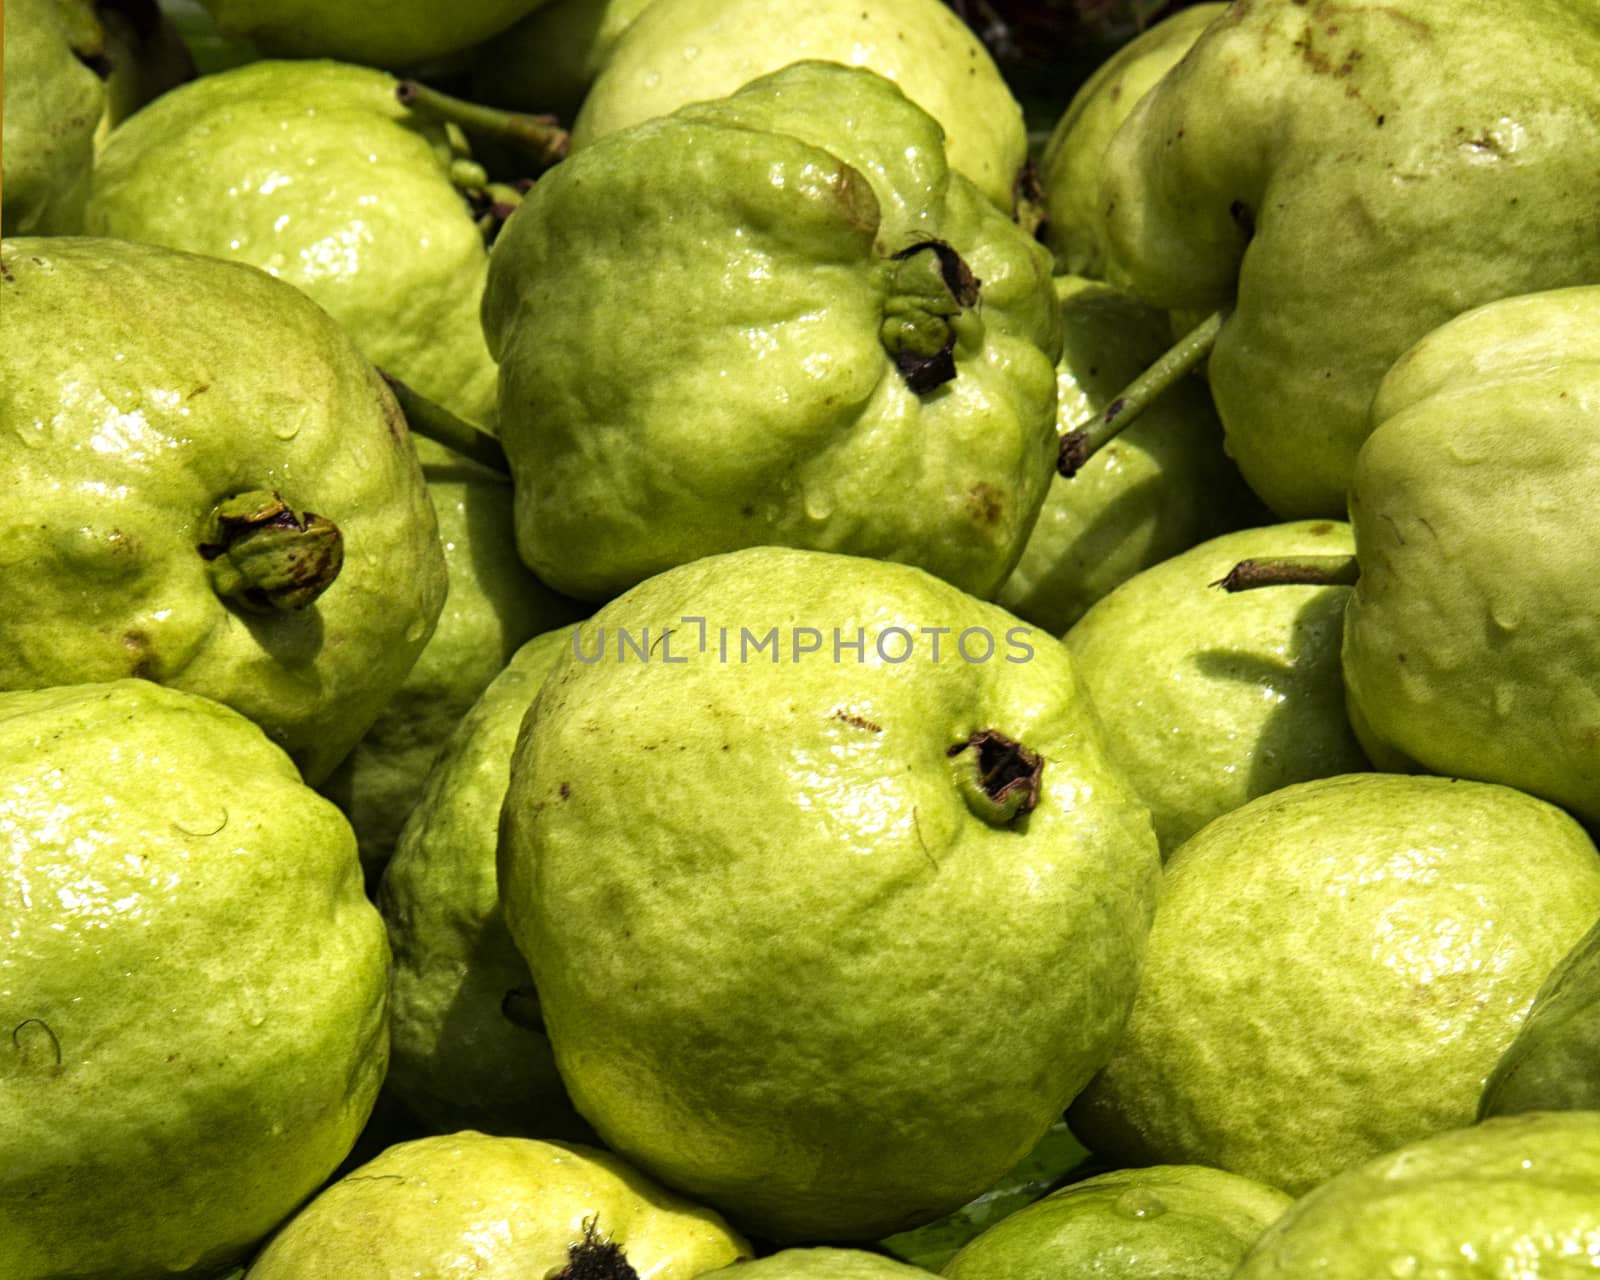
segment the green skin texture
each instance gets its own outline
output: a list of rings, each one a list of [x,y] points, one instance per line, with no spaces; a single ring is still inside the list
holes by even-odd
[[[938,1218],[981,1194],[1032,1149],[1108,1052],[1131,1000],[1160,871],[1150,820],[1109,766],[1064,649],[1047,635],[1029,635],[1030,661],[1006,637],[1017,620],[911,567],[777,548],[757,548],[683,565],[626,594],[585,624],[580,645],[589,658],[603,626],[609,655],[591,664],[564,653],[522,726],[502,817],[499,879],[508,928],[531,966],[559,1069],[577,1108],[609,1146],[772,1242],[873,1240]],[[951,757],[948,749],[992,728],[1045,757],[1038,806],[1012,828],[979,817],[973,750]],[[886,626],[952,627],[935,662],[929,639],[903,664],[880,662],[874,643]],[[987,627],[997,642],[991,662],[964,662],[953,649],[957,631]],[[617,660],[615,627],[648,630],[659,661]],[[740,629],[778,628],[782,662],[739,653]],[[790,626],[821,630],[823,649],[791,661]],[[866,660],[828,649],[835,625],[847,640],[866,628]],[[702,653],[685,615],[708,618]],[[731,627],[729,661],[719,660],[718,626]]]
[[[0,687],[27,688],[140,676],[215,698],[245,713],[288,751],[312,785],[324,779],[379,713],[426,643],[445,597],[445,567],[425,484],[402,417],[386,386],[329,317],[296,289],[247,267],[125,241],[58,238],[7,241],[0,287],[7,341],[0,348],[0,383],[7,391],[0,433],[0,464],[11,488],[10,520],[0,526]],[[198,548],[213,506],[229,494],[276,489],[294,510],[322,514],[342,530],[345,562],[334,584],[307,609],[269,615],[239,613],[216,594]]]
[[[619,1244],[640,1280],[687,1280],[751,1255],[750,1246],[713,1212],[695,1206],[636,1172],[612,1154],[585,1147],[467,1131],[398,1143],[325,1189],[280,1232],[248,1269],[247,1280],[324,1280],[337,1275],[371,1280],[522,1280],[555,1275],[567,1265],[569,1247],[584,1240],[584,1222],[592,1220],[596,1237]]]
[[[1515,1277],[1585,1280],[1594,1274],[1595,1188],[1600,1179],[1600,1112],[1564,1112],[1496,1119],[1410,1144],[1326,1183],[1302,1199],[1264,1235],[1234,1274],[1234,1280],[1371,1280],[1375,1276],[1408,1276],[1420,1280],[1498,1280]]]
[[[1203,1166],[1168,1166],[1109,1172],[1069,1186],[1018,1212],[971,1243],[940,1274],[951,1280],[1229,1280],[1236,1265],[1257,1239],[1294,1202],[1289,1195],[1249,1179]]]
[[[736,95],[608,136],[547,173],[504,229],[492,259],[482,318],[501,371],[499,421],[515,484],[519,553],[544,582],[578,599],[603,600],[676,563],[756,544],[800,546],[917,564],[982,597],[991,594],[1010,572],[1043,502],[1056,453],[1054,364],[1061,340],[1046,254],[945,165],[938,125],[881,76],[832,64],[803,62],[751,84]],[[889,255],[935,237],[951,244],[981,282],[979,302],[954,319],[956,378],[922,396],[910,391],[879,336],[887,310],[905,301],[907,266]]]
[[[710,1273],[726,1280],[914,1280],[918,1277],[926,1280],[927,1272],[919,1268],[863,1251],[824,1247],[785,1250],[758,1260]]]
[[[880,1240],[877,1245],[890,1255],[930,1271],[939,1271],[960,1248],[1008,1216],[1035,1201],[1061,1181],[1090,1154],[1061,1121],[1056,1122],[1030,1154],[988,1190],[952,1214],[924,1226]]]
[[[1159,306],[1206,310],[1231,306],[1209,363],[1209,379],[1233,455],[1251,485],[1282,518],[1342,515],[1358,448],[1372,427],[1371,400],[1390,364],[1423,335],[1462,311],[1498,298],[1600,279],[1600,242],[1587,215],[1600,193],[1600,14],[1578,0],[1389,0],[1237,0],[1135,109],[1106,151],[1100,192],[1110,252],[1109,278]]]
[[[1102,278],[1106,268],[1105,224],[1100,204],[1099,187],[1106,149],[1121,124],[1156,83],[1187,53],[1206,26],[1228,7],[1223,3],[1203,3],[1182,9],[1138,34],[1114,53],[1081,86],[1052,131],[1040,156],[1038,177],[1048,215],[1041,237],[1054,253],[1058,272]]]
[[[94,55],[103,49],[103,33],[88,0],[8,0],[4,7],[4,141],[0,187],[4,193],[2,229],[5,237],[78,234],[94,161],[94,137],[106,105],[106,88],[100,76],[78,58],[79,53]]]
[[[1342,1170],[1405,1143],[1472,1122],[1486,1075],[1512,1040],[1546,975],[1600,914],[1600,857],[1582,829],[1560,809],[1508,788],[1456,779],[1358,773],[1286,787],[1211,822],[1170,859],[1138,997],[1111,1062],[1067,1112],[1070,1125],[1093,1151],[1124,1164],[1200,1162],[1301,1194]]]
[[[536,634],[580,616],[577,606],[545,588],[521,563],[515,551],[511,485],[502,476],[459,457],[434,442],[413,437],[437,520],[450,586],[433,635],[405,679],[371,727],[321,789],[341,807],[354,825],[369,883],[375,883],[394,850],[397,839],[434,762],[457,725],[522,644]]]
[[[1594,741],[1600,730],[1600,693],[1592,677],[1600,658],[1600,627],[1594,618],[1592,569],[1600,538],[1585,514],[1600,476],[1600,444],[1593,427],[1600,410],[1600,289],[1592,286],[1504,300],[1459,317],[1410,349],[1385,378],[1373,408],[1377,427],[1358,459],[1349,505],[1361,571],[1346,619],[1343,666],[1350,700],[1375,738],[1429,770],[1502,782],[1561,804],[1589,822],[1600,821],[1600,790],[1593,775]]]
[[[623,34],[653,0],[552,0],[475,51],[471,71],[471,99],[524,111],[553,113],[563,120],[571,120]]]
[[[1106,730],[1107,746],[1150,810],[1165,853],[1169,854],[1210,820],[1291,783],[1370,768],[1346,718],[1340,650],[1348,587],[1284,586],[1229,595],[1213,585],[1244,558],[1292,554],[1348,554],[1353,547],[1349,525],[1331,521],[1308,521],[1233,532],[1209,541],[1134,576],[1090,609],[1064,639]]]
[[[531,988],[529,969],[505,928],[496,882],[497,823],[508,782],[510,757],[523,716],[558,657],[572,644],[566,628],[538,636],[521,647],[461,721],[432,769],[382,880],[378,896],[393,950],[390,1091],[414,1114],[439,1132],[462,1128],[541,1137],[584,1137],[588,1129],[571,1110],[545,1035],[507,1018],[501,1008],[508,991]]]
[[[211,1273],[265,1236],[328,1176],[351,1147],[373,1105],[385,1069],[387,948],[379,915],[363,894],[353,835],[338,811],[302,784],[290,760],[243,717],[211,701],[145,681],[126,681],[0,694],[0,824],[6,833],[0,1015],[11,1042],[0,1064],[0,1272],[10,1280],[140,1280]]]
[[[968,178],[996,208],[1009,215],[1014,205],[1014,186],[1027,156],[1027,139],[1022,112],[982,42],[954,12],[937,0],[877,0],[873,5],[834,0],[797,7],[775,0],[655,0],[618,42],[586,98],[572,128],[572,149],[578,152],[606,135],[673,112],[689,103],[731,94],[747,83],[796,61],[819,60],[866,68],[892,80],[940,125],[950,167]]]
[[[124,238],[249,263],[300,288],[332,314],[368,358],[418,391],[471,421],[492,422],[497,376],[477,319],[489,260],[482,235],[462,194],[451,182],[449,164],[461,154],[442,126],[419,118],[395,100],[395,78],[381,72],[333,62],[264,61],[201,78],[167,93],[114,130],[101,150],[84,219],[87,234]]]
[[[1055,476],[1019,562],[995,598],[997,603],[1055,635],[1065,633],[1095,602],[1136,573],[1180,553],[1199,542],[1260,519],[1263,513],[1223,450],[1221,430],[1204,383],[1189,378],[1168,391],[1071,479]],[[1172,343],[1166,315],[1116,290],[1078,277],[1057,275],[1054,284],[1062,315],[1063,351],[1057,367],[1057,430],[1065,434],[1099,412]]]
[[[1600,950],[1600,926],[1598,922],[1556,967],[1541,988],[1517,1038],[1505,1052],[1487,1081],[1479,1106],[1479,1118],[1542,1110],[1600,1110]]]
[[[204,0],[224,37],[248,39],[272,57],[329,58],[393,70],[416,66],[466,49],[498,33],[536,8],[543,0],[464,0],[446,6],[427,0],[263,0]]]

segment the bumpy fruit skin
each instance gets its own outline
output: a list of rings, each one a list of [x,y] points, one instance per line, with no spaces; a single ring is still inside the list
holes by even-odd
[[[1595,281],[1600,275],[1600,239],[1583,213],[1600,195],[1600,22],[1588,0],[1543,0],[1509,7],[1503,0],[1353,0],[1348,3],[1244,0],[1230,6],[1130,115],[1107,149],[1100,195],[1110,250],[1109,278],[1159,306],[1231,310],[1218,337],[1208,374],[1234,458],[1265,502],[1284,518],[1341,515],[1357,451],[1371,429],[1371,399],[1390,363],[1422,336],[1458,313],[1497,298]]]
[[[1299,1194],[1387,1149],[1472,1122],[1484,1080],[1513,1038],[1546,975],[1600,914],[1600,856],[1581,827],[1553,805],[1502,786],[1437,777],[1357,773],[1285,787],[1211,822],[1170,858],[1138,997],[1111,1061],[1068,1111],[1069,1124],[1094,1152],[1122,1163],[1201,1162]]]
[[[713,1273],[725,1280],[914,1280],[919,1277],[927,1278],[927,1271],[876,1254],[846,1249],[820,1247],[784,1250],[755,1261]]]
[[[546,174],[506,226],[492,257],[483,318],[491,350],[500,364],[499,424],[516,485],[519,548],[525,562],[557,591],[600,601],[676,563],[753,544],[801,546],[915,563],[978,595],[990,595],[1012,568],[1044,498],[1054,463],[1055,362],[1061,338],[1046,253],[946,166],[938,124],[880,75],[815,61],[793,65],[725,98],[609,135]],[[952,379],[916,392],[890,352],[890,341],[914,345],[916,324],[951,343]],[[978,280],[977,295],[958,306],[931,241],[951,247]]]
[[[445,570],[433,513],[403,418],[386,386],[326,313],[295,289],[252,268],[145,245],[89,237],[6,241],[0,283],[1,463],[9,494],[0,529],[0,687],[28,688],[138,676],[203,694],[243,711],[291,754],[309,782],[320,782],[358,739],[410,668],[432,631],[445,594]],[[213,508],[232,495],[275,491],[296,514],[308,511],[335,523],[343,537],[343,566],[332,584],[306,608],[267,614],[236,609],[214,591],[205,544]]]
[[[9,1039],[0,1058],[0,1272],[10,1280],[208,1275],[262,1239],[329,1175],[349,1150],[372,1108],[387,1060],[387,951],[381,921],[363,893],[353,834],[337,810],[302,784],[290,760],[242,716],[205,699],[138,679],[0,694],[0,831],[4,831],[0,1020]]]
[[[84,223],[87,234],[137,240],[252,264],[302,289],[337,319],[366,357],[416,390],[476,422],[492,419],[496,376],[477,318],[489,256],[468,204],[451,179],[450,164],[464,157],[441,125],[420,119],[397,101],[395,77],[372,69],[324,61],[262,61],[193,81],[160,97],[112,132],[98,156]]]
[[[591,1239],[616,1245],[640,1280],[687,1280],[749,1256],[752,1248],[715,1213],[694,1205],[643,1176],[610,1153],[583,1146],[486,1135],[469,1130],[396,1144],[324,1190],[278,1233],[249,1269],[248,1280],[324,1280],[335,1275],[374,1280],[516,1280],[564,1274],[573,1248]],[[597,1267],[577,1274],[609,1277],[615,1271]]]
[[[1228,532],[1132,576],[1088,610],[1064,637],[1088,694],[1106,727],[1107,748],[1150,810],[1165,853],[1169,854],[1213,819],[1291,783],[1369,768],[1346,716],[1340,652],[1349,587],[1294,585],[1230,594],[1213,585],[1241,561],[1254,557],[1349,554],[1353,547],[1350,525],[1323,519]]]
[[[508,928],[532,968],[557,1063],[576,1106],[609,1146],[773,1242],[873,1239],[931,1220],[972,1200],[1029,1152],[1110,1049],[1132,998],[1160,871],[1148,816],[1106,761],[1095,722],[1059,642],[911,567],[780,548],[757,548],[679,566],[621,597],[587,623],[545,683],[517,741],[502,820],[499,877]],[[975,782],[983,750],[967,744],[989,730],[1042,757],[1035,808],[1011,818]],[[621,626],[652,657],[618,656]],[[937,661],[927,628],[944,628]]]
[[[1385,378],[1373,407],[1376,428],[1358,458],[1349,507],[1361,572],[1345,619],[1344,669],[1350,700],[1372,737],[1430,770],[1504,783],[1560,804],[1590,822],[1600,820],[1600,784],[1594,775],[1594,744],[1600,732],[1600,628],[1593,568],[1600,546],[1593,496],[1600,493],[1600,288],[1590,286],[1502,300],[1459,317],[1430,334],[1404,355]]]
[[[950,167],[968,178],[995,207],[1009,214],[1028,149],[1023,113],[983,43],[957,14],[937,0],[880,0],[868,6],[849,0],[817,0],[800,8],[775,0],[658,0],[636,19],[619,41],[583,103],[572,129],[572,147],[577,151],[608,134],[672,112],[686,104],[731,94],[748,82],[797,61],[818,60],[867,69],[889,79],[939,123]]]
[[[1266,1228],[1294,1203],[1285,1193],[1240,1176],[1199,1165],[1161,1165],[1100,1174],[1068,1186],[1019,1211],[963,1249],[940,1274],[951,1280],[1229,1280],[1238,1262]]]
[[[545,0],[464,0],[447,6],[428,0],[263,0],[203,0],[224,36],[248,39],[269,55],[300,58],[331,58],[393,70],[413,66],[456,53],[507,28]]]
[[[4,191],[2,232],[7,236],[66,235],[79,233],[94,160],[94,138],[108,99],[103,78],[85,61],[104,52],[104,35],[90,0],[8,0],[4,7],[4,143],[0,187]]]
[[[1205,28],[1228,7],[1222,3],[1200,3],[1178,11],[1135,36],[1102,63],[1076,93],[1052,131],[1040,157],[1038,177],[1048,215],[1040,234],[1055,255],[1058,271],[1099,279],[1106,270],[1105,223],[1100,204],[1100,181],[1105,152],[1117,129],[1139,102],[1188,51]]]
[[[1600,926],[1598,922],[1553,970],[1541,988],[1515,1041],[1504,1053],[1486,1083],[1479,1107],[1479,1118],[1541,1110],[1600,1110],[1600,999]]]
[[[508,781],[510,758],[522,720],[550,669],[571,643],[571,631],[564,629],[539,636],[522,646],[462,720],[432,768],[381,882],[378,899],[393,949],[392,1053],[387,1088],[417,1116],[440,1131],[465,1127],[533,1137],[584,1137],[588,1130],[572,1111],[554,1064],[548,1040],[538,1026],[538,1002],[526,964],[506,930],[495,881],[498,820]]]
[[[1585,1277],[1594,1274],[1597,1187],[1600,1183],[1600,1112],[1557,1112],[1493,1119],[1406,1145],[1325,1183],[1303,1198],[1265,1233],[1234,1274],[1236,1280],[1370,1280],[1376,1276],[1412,1275],[1430,1280],[1475,1280],[1487,1276]]]

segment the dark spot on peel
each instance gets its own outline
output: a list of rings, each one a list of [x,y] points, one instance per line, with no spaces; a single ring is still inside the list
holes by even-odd
[[[987,527],[994,527],[1000,523],[1004,515],[1004,503],[1002,494],[992,485],[980,481],[970,488],[967,495],[967,509],[976,522]]]
[[[559,795],[564,800],[570,797],[570,784],[566,782],[562,782],[559,786]]]
[[[874,733],[882,733],[882,726],[868,719],[840,709],[835,711],[832,718],[860,729]]]

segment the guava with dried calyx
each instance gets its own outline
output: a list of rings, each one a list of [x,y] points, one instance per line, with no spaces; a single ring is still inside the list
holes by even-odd
[[[445,595],[444,562],[422,473],[394,396],[331,318],[295,288],[250,267],[109,238],[12,239],[3,246],[0,458],[12,495],[0,532],[0,687],[29,688],[138,676],[212,697],[245,713],[290,753],[309,782],[321,781],[373,721],[430,636]]]
[[[355,828],[369,884],[375,884],[393,852],[402,827],[418,800],[429,771],[456,727],[521,646],[535,634],[581,616],[577,605],[549,590],[521,564],[515,549],[511,486],[506,477],[426,439],[413,436],[439,529],[447,568],[448,590],[435,630],[417,660],[371,726],[320,789],[344,810]]]
[[[1133,1012],[1108,1063],[1067,1111],[1073,1130],[1096,1154],[1122,1164],[1201,1162],[1301,1195],[1339,1172],[1402,1144],[1472,1122],[1484,1080],[1515,1035],[1548,972],[1600,915],[1600,854],[1579,825],[1559,808],[1507,787],[1450,778],[1369,773],[1314,780],[1283,788],[1210,822],[1171,857]]]
[[[751,1262],[710,1273],[726,1280],[867,1280],[913,1280],[928,1274],[925,1270],[876,1254],[860,1250],[826,1247],[785,1249]]]
[[[379,70],[328,61],[263,61],[207,76],[168,93],[114,130],[99,155],[84,220],[89,234],[120,237],[250,263],[302,289],[334,316],[368,358],[430,399],[475,422],[492,422],[496,375],[478,318],[488,260],[485,232],[494,228],[495,189],[461,132],[423,104],[400,102],[397,79]]]
[[[502,31],[540,5],[545,0],[467,0],[447,6],[419,0],[379,3],[374,0],[204,0],[223,36],[248,39],[270,57],[329,58],[393,70],[414,67],[446,58]]]
[[[1573,513],[1587,511],[1600,488],[1600,286],[1501,300],[1458,317],[1421,340],[1396,363],[1379,388],[1373,407],[1374,431],[1357,460],[1349,506],[1359,573],[1346,617],[1343,660],[1348,697],[1374,739],[1427,769],[1505,783],[1557,802],[1590,823],[1600,818],[1600,790],[1593,773],[1593,743],[1600,730],[1600,692],[1591,676],[1600,657],[1600,629],[1590,605],[1600,530]]]
[[[1414,1142],[1382,1155],[1315,1188],[1266,1231],[1234,1274],[1236,1280],[1299,1280],[1310,1275],[1331,1280],[1368,1280],[1375,1276],[1416,1276],[1436,1280],[1476,1280],[1484,1276],[1581,1277],[1594,1271],[1595,1187],[1600,1184],[1600,1112],[1558,1112],[1492,1119]]]
[[[1109,1050],[1132,998],[1160,871],[1150,819],[1110,765],[1064,649],[1051,637],[911,566],[768,546],[702,559],[641,583],[583,624],[528,711],[512,760],[499,841],[499,881],[508,930],[529,962],[557,1065],[577,1108],[608,1146],[773,1243],[870,1240],[936,1219],[986,1190],[1037,1143]]]
[[[1341,515],[1377,385],[1402,351],[1455,314],[1502,297],[1600,279],[1600,238],[1572,214],[1574,193],[1595,193],[1600,163],[1600,25],[1588,0],[1551,0],[1510,10],[1499,0],[1369,0],[1335,5],[1259,0],[1230,6],[1134,110],[1106,149],[1100,195],[1109,247],[1108,277],[1161,307],[1224,311],[1207,372],[1233,455],[1251,485],[1281,517]]]
[[[747,83],[797,61],[818,60],[865,68],[893,81],[939,124],[950,169],[964,175],[995,207],[1009,214],[1028,148],[1022,112],[981,40],[951,9],[935,0],[883,0],[871,6],[828,0],[798,8],[769,0],[655,0],[624,32],[590,90],[573,125],[573,148],[578,151],[609,134],[673,112],[687,104],[731,94]]]
[[[1555,967],[1537,994],[1524,1024],[1489,1076],[1479,1103],[1479,1118],[1541,1110],[1600,1110],[1600,977],[1600,926],[1598,922]]]
[[[526,111],[551,112],[563,120],[572,120],[593,83],[623,35],[652,0],[552,0],[473,51],[470,82],[472,99]]]
[[[1203,381],[1190,377],[1168,391],[1115,441],[1094,455],[1071,477],[1056,475],[1017,565],[995,596],[996,602],[1056,635],[1065,632],[1101,597],[1134,574],[1225,531],[1259,521],[1266,515],[1223,450],[1221,429]],[[1167,316],[1106,285],[1073,276],[1056,276],[1054,285],[1062,317],[1063,345],[1057,368],[1057,425],[1063,436],[1103,407],[1171,344]]]
[[[508,783],[511,754],[523,717],[550,669],[573,638],[564,628],[538,636],[521,647],[459,724],[433,766],[380,883],[377,899],[388,929],[393,953],[390,1092],[416,1116],[439,1131],[464,1128],[535,1137],[586,1137],[588,1127],[574,1114],[554,1065],[528,968],[505,926],[496,884],[497,823]]]
[[[951,1280],[1228,1280],[1248,1249],[1294,1202],[1286,1193],[1247,1178],[1200,1165],[1161,1165],[1102,1173],[1067,1186],[1004,1220],[969,1244],[939,1273]]]
[[[1046,253],[946,166],[938,124],[881,75],[835,64],[806,61],[751,83],[735,94],[609,135],[560,164],[533,188],[495,247],[485,299],[484,327],[500,369],[499,426],[515,483],[519,550],[525,562],[557,591],[599,601],[677,563],[750,545],[793,545],[915,563],[980,596],[991,593],[1010,571],[1043,501],[1056,448],[1053,414],[1060,333]]]
[[[350,1148],[372,1107],[385,1070],[388,955],[381,921],[363,893],[353,834],[337,809],[303,785],[291,761],[241,715],[206,699],[139,679],[0,693],[0,826],[6,833],[0,1015],[10,1041],[0,1062],[0,1272],[10,1280],[112,1275],[132,1280],[211,1275],[261,1240],[328,1176]]]
[[[1107,748],[1150,810],[1165,853],[1170,853],[1212,819],[1291,783],[1371,768],[1346,716],[1340,653],[1349,587],[1337,585],[1300,585],[1229,595],[1214,587],[1239,561],[1258,555],[1341,555],[1353,548],[1351,528],[1341,521],[1304,521],[1225,533],[1135,574],[1090,608],[1064,637],[1091,701],[1105,724]]]
[[[326,1188],[282,1228],[250,1266],[246,1280],[323,1280],[336,1274],[386,1280],[425,1276],[433,1280],[525,1280],[532,1276],[563,1280],[686,1280],[751,1256],[751,1247],[718,1216],[647,1178],[610,1153],[584,1146],[466,1131],[398,1143]]]
[[[1100,201],[1100,182],[1105,152],[1114,134],[1136,105],[1188,51],[1205,28],[1228,7],[1223,3],[1200,3],[1180,10],[1138,33],[1102,63],[1077,91],[1051,132],[1039,159],[1038,180],[1048,217],[1040,234],[1055,255],[1058,271],[1101,279],[1106,269],[1105,220]]]

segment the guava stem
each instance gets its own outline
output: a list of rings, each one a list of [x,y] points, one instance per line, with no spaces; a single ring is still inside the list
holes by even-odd
[[[1063,434],[1060,441],[1057,469],[1062,477],[1071,478],[1097,453],[1134,421],[1152,404],[1209,356],[1225,316],[1221,310],[1210,315],[1182,338],[1130,384],[1093,418]]]
[[[379,370],[391,389],[413,433],[439,444],[468,459],[506,476],[510,476],[510,465],[502,446],[495,436],[418,393],[390,374]]]
[[[469,102],[442,93],[408,78],[399,83],[395,96],[403,106],[438,120],[455,124],[467,133],[487,136],[524,150],[536,160],[541,168],[549,167],[566,156],[569,134],[557,124],[555,117],[512,112]]]
[[[1355,584],[1359,576],[1359,565],[1355,555],[1304,555],[1241,560],[1226,576],[1208,585],[1222,588],[1230,593],[1266,587],[1293,585],[1327,586]]]

